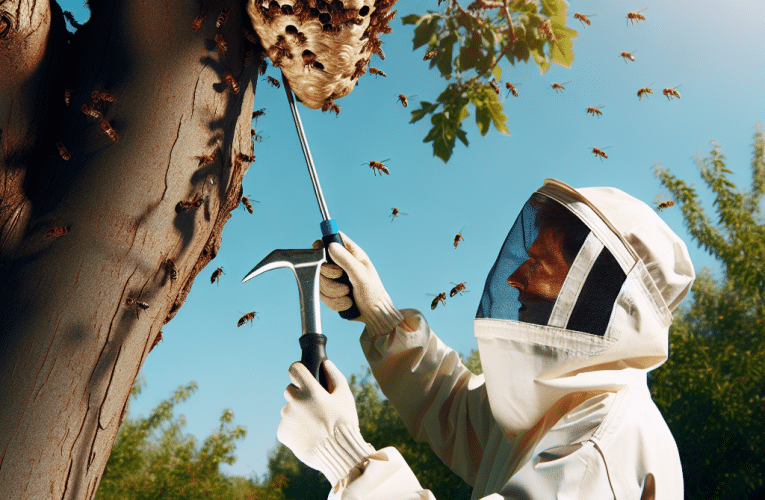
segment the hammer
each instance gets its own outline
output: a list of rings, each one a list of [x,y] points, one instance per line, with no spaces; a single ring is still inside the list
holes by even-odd
[[[294,273],[298,283],[300,302],[302,333],[299,342],[302,349],[301,361],[326,390],[328,388],[326,378],[321,367],[322,362],[327,359],[325,348],[327,338],[321,332],[321,326],[319,302],[319,274],[321,264],[326,261],[325,249],[298,249],[288,250],[280,249],[272,251],[243,278],[242,283],[267,271],[278,268],[289,267]]]

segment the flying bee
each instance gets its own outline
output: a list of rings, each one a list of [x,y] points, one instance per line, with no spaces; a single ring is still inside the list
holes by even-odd
[[[370,74],[371,74],[383,76],[383,77],[387,77],[386,73],[376,68],[372,67],[369,68]]]
[[[675,205],[675,202],[671,200],[668,200],[657,203],[657,208],[659,211],[663,211],[664,209],[669,208]]]
[[[638,22],[638,24],[640,20],[645,20],[645,17],[639,13],[648,9],[648,7],[645,8],[640,10],[636,12],[628,12],[627,16],[627,20],[630,22]]]
[[[61,158],[67,161],[71,159],[71,156],[67,149],[61,141],[60,141],[56,143],[57,148],[61,157]]]
[[[407,96],[403,94],[399,94],[398,97],[397,102],[401,102],[404,108],[405,106],[405,109],[408,105],[408,99],[417,96],[415,95]]]
[[[86,104],[83,104],[81,108],[82,112],[87,115],[97,119],[102,117],[102,113],[99,111]]]
[[[217,16],[216,24],[216,28],[220,29],[226,23],[228,15],[228,9],[224,7],[225,8],[222,8],[218,17]]]
[[[165,263],[165,267],[166,271],[170,277],[171,280],[174,281],[178,279],[178,275],[176,266],[173,260],[173,259],[168,258]]]
[[[597,15],[595,14],[586,15],[579,13],[574,13],[574,18],[578,20],[582,23],[583,27],[587,27],[584,25],[591,25],[591,20],[590,22],[589,17],[594,17]]]
[[[438,55],[439,52],[438,49],[434,49],[434,50],[428,52],[424,55],[423,60],[423,61],[427,61]]]
[[[249,42],[253,44],[257,44],[258,40],[256,36],[252,31],[245,27],[242,27],[241,31],[245,39],[249,41]]]
[[[249,196],[242,196],[241,201],[244,207],[250,214],[254,213],[253,207],[251,203],[251,201],[253,201],[257,203],[261,203],[257,200],[250,200]]]
[[[663,95],[664,95],[669,99],[667,100],[672,100],[673,96],[679,98],[677,99],[682,98],[680,94],[676,89],[683,84],[673,88],[667,88],[663,89]]]
[[[214,40],[221,52],[225,52],[227,49],[227,43],[224,38],[222,34],[218,33],[214,36]]]
[[[199,162],[199,167],[203,167],[213,163],[215,160],[217,150],[214,150],[211,154],[207,155],[204,154],[197,156],[192,157]]]
[[[259,63],[258,72],[261,76],[265,74],[266,70],[267,70],[268,64],[267,60],[265,58],[261,59]]]
[[[254,324],[253,320],[257,317],[257,312],[253,311],[245,314],[238,320],[238,322],[237,326],[240,327],[249,321],[251,324],[251,328]]]
[[[464,226],[455,236],[453,242],[454,248],[457,249],[460,241],[464,241],[464,237],[461,235],[463,229],[464,231]]]
[[[557,93],[559,89],[562,90],[566,88],[562,85],[567,84],[571,82],[569,81],[561,83],[553,83],[551,86],[556,92]]]
[[[631,52],[623,51],[620,55],[624,60],[626,64],[628,59],[633,62],[636,60]]]
[[[376,176],[378,169],[381,173],[385,173],[386,175],[390,175],[390,171],[383,163],[390,160],[390,158],[386,159],[381,162],[375,161],[369,161],[368,163],[364,163],[361,165],[368,165],[372,170]]]
[[[608,156],[603,149],[607,149],[608,147],[601,149],[602,148],[593,147],[592,149],[592,153],[594,153],[602,162],[602,158],[608,158]]]
[[[442,292],[437,295],[428,293],[426,295],[432,296],[436,297],[432,300],[431,305],[431,310],[435,310],[439,302],[445,307],[445,303],[446,293]]]
[[[500,89],[498,85],[494,79],[488,82],[491,87],[496,93],[498,96],[500,93]]]
[[[250,49],[245,52],[243,63],[244,68],[248,67],[252,63],[254,55],[254,50]]]
[[[255,156],[242,153],[238,153],[236,157],[236,161],[244,163],[250,163],[254,161],[255,160]]]
[[[602,113],[599,108],[606,107],[602,105],[598,105],[597,107],[587,107],[586,113],[592,114],[594,116],[598,115],[596,116],[601,117]]]
[[[341,109],[335,102],[333,97],[334,93],[324,101],[321,108],[323,112],[329,111],[334,112],[338,115]]]
[[[653,92],[649,84],[649,86],[641,88],[637,91],[637,95],[639,98],[639,100],[641,100],[643,95],[645,94],[648,100],[648,94],[652,94]],[[650,84],[653,85],[653,84],[654,83]]]
[[[201,196],[197,196],[197,197],[190,201],[181,201],[177,204],[176,209],[177,212],[185,211],[198,208],[203,204],[204,200]]]
[[[508,90],[508,94],[506,96],[508,98],[511,92],[517,98],[519,94],[516,88],[512,83],[508,82],[506,82],[505,86]]]
[[[139,318],[139,308],[145,310],[149,309],[149,304],[134,298],[128,297],[125,302],[127,306],[135,308],[135,312],[136,318]]]
[[[454,297],[458,292],[462,296],[463,292],[467,292],[465,282],[458,283],[450,282],[456,286],[452,288],[450,292],[450,297]]]
[[[114,102],[114,97],[110,94],[96,90],[91,93],[92,100],[95,106],[99,101],[110,102],[108,103]]]
[[[252,115],[252,119],[256,119],[259,117],[264,115],[265,113],[265,108],[261,108],[261,109],[254,111]]]
[[[227,84],[236,95],[240,92],[240,88],[232,74],[229,70],[224,70],[224,78]]]
[[[206,15],[204,11],[200,11],[200,12],[197,16],[192,22],[190,26],[193,31],[198,32],[203,22],[206,17]]]
[[[392,212],[390,216],[391,218],[392,216],[391,223],[397,216],[402,215],[409,215],[406,213],[400,212],[400,210],[399,209],[394,207],[393,209],[392,207]]]
[[[101,127],[104,131],[113,141],[117,141],[119,137],[119,135],[115,129],[110,125],[108,121],[104,120],[102,120],[101,125]]]
[[[218,267],[213,273],[211,277],[211,284],[216,282],[217,281],[219,286],[219,280],[220,276],[225,274],[223,271],[223,267]]]
[[[277,88],[280,88],[280,82],[274,78],[270,76],[268,76],[267,79],[268,83],[273,86]]]
[[[553,43],[556,39],[554,33],[552,29],[551,22],[548,18],[541,23],[540,28],[544,33],[547,38]]]
[[[70,231],[71,226],[62,227],[58,226],[54,227],[46,229],[46,235],[45,239],[47,239],[65,235]]]
[[[71,103],[71,97],[73,92],[71,88],[71,87],[66,86],[64,92],[64,101],[66,106],[69,106]]]

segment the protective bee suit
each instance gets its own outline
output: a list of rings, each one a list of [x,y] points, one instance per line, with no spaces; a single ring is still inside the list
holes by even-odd
[[[685,245],[648,205],[614,188],[589,188],[576,190],[560,182],[548,179],[523,207],[487,279],[474,324],[483,373],[475,376],[460,361],[457,353],[438,340],[419,311],[394,309],[365,253],[345,236],[347,250],[335,243],[329,247],[334,259],[350,276],[366,327],[359,341],[375,377],[416,441],[427,441],[444,463],[474,488],[472,499],[683,499],[682,471],[675,441],[649,394],[646,374],[667,360],[670,314],[689,290],[695,274]],[[355,433],[357,445],[350,468],[339,468],[330,498],[355,499],[402,499],[433,498],[432,493],[421,486],[399,453],[391,447],[376,451]],[[329,282],[322,284],[322,299],[335,310],[349,302]]]

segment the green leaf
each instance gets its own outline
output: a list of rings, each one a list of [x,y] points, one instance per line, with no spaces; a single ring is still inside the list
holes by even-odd
[[[431,121],[433,127],[422,142],[433,142],[433,148],[434,156],[438,157],[447,163],[452,154],[455,143],[456,134],[453,122],[446,115],[444,111],[433,115]]]
[[[459,71],[465,71],[477,67],[482,50],[482,41],[480,36],[474,33],[472,33],[469,38],[467,44],[461,48],[458,58],[457,57]]]
[[[409,24],[414,25],[418,24],[420,22],[421,16],[419,16],[415,14],[410,14],[410,15],[402,17],[402,24],[407,25]]]
[[[481,135],[485,135],[488,131],[492,122],[498,131],[504,134],[510,134],[506,124],[507,118],[503,111],[503,106],[494,90],[487,86],[480,85],[471,86],[470,99],[476,108],[476,122]]]
[[[413,44],[413,48],[416,49],[426,44],[432,45],[436,43],[437,39],[437,33],[441,16],[437,14],[428,14],[420,18],[414,31]]]
[[[550,42],[550,57],[553,62],[569,69],[574,60],[573,45],[572,39],[578,37],[578,32],[572,29],[553,22],[552,29],[555,36],[555,41]]]
[[[439,41],[438,48],[439,46],[439,53],[434,59],[442,76],[446,78],[450,78],[452,73],[452,68],[453,46],[458,40],[457,34],[453,32],[448,35]]]
[[[502,70],[500,66],[496,64],[492,70],[492,73],[495,78],[498,82],[501,82],[502,78]]]
[[[409,123],[414,123],[422,119],[425,115],[433,113],[440,105],[440,103],[432,103],[425,101],[420,101],[421,108],[417,110],[413,110],[411,113],[412,115],[412,119]]]

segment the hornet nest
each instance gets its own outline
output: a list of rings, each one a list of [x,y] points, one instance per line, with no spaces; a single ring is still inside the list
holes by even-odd
[[[396,0],[333,0],[329,3],[323,0],[267,0],[249,0],[247,7],[252,23],[273,65],[280,68],[286,76],[293,91],[301,102],[309,108],[326,110],[336,108],[334,100],[350,93],[359,77],[365,73],[371,56],[375,54],[384,59],[379,33],[390,33],[391,29],[387,24],[395,17],[396,11],[388,12]]]

